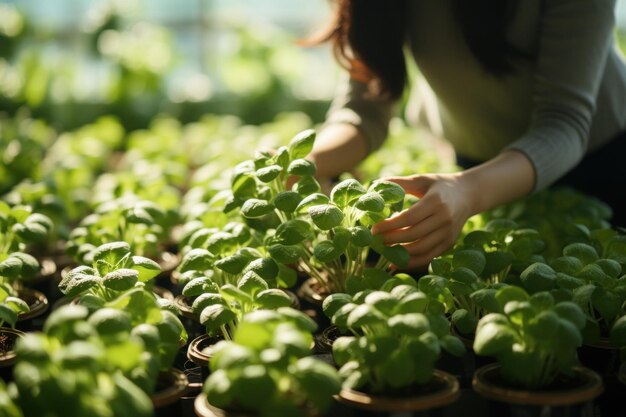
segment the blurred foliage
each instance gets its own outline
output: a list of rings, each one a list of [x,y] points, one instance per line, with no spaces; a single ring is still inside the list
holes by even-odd
[[[126,129],[146,128],[156,113],[169,114],[184,123],[196,120],[206,113],[238,115],[247,123],[256,124],[271,121],[279,112],[303,110],[320,122],[328,106],[328,101],[303,97],[304,83],[299,81],[306,73],[309,59],[303,49],[295,44],[294,39],[278,28],[249,21],[220,22],[218,42],[204,44],[208,35],[202,31],[200,42],[204,64],[211,67],[188,74],[189,66],[172,31],[165,26],[142,18],[121,1],[101,0],[89,9],[87,15],[81,16],[80,31],[70,28],[63,32],[30,24],[28,18],[17,5],[0,5],[0,110],[14,116],[21,107],[28,107],[35,117],[46,120],[61,130],[71,130],[104,115],[116,116]]]

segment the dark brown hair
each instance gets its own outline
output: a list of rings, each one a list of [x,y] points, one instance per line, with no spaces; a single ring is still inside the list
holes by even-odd
[[[352,78],[369,84],[375,94],[388,96],[395,99],[401,96],[407,81],[407,74],[404,50],[407,33],[408,0],[335,0],[335,10],[333,22],[321,35],[311,38],[309,43],[331,41],[336,58],[341,65],[349,70]],[[495,76],[502,76],[513,72],[511,60],[521,54],[506,40],[506,33],[514,12],[517,0],[452,0],[453,15],[470,50],[483,67],[485,71]]]

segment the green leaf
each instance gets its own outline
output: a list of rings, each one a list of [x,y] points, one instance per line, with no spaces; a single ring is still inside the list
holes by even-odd
[[[269,253],[272,258],[278,262],[286,265],[295,263],[306,255],[303,248],[295,245],[290,245],[274,244],[269,247]]]
[[[330,318],[342,307],[347,304],[352,302],[352,298],[349,294],[341,293],[333,293],[324,299],[322,306],[325,315]]]
[[[100,335],[106,336],[124,332],[124,333],[128,333],[132,330],[131,318],[129,314],[123,311],[113,308],[102,308],[91,315],[87,321],[90,324],[97,330]]]
[[[24,313],[28,313],[30,310],[29,304],[21,298],[11,296],[7,296],[2,302],[9,307],[19,314]]]
[[[567,256],[571,256],[575,257],[579,259],[583,265],[587,265],[596,261],[600,258],[599,257],[596,250],[592,246],[582,243],[573,243],[566,246],[563,250],[563,255]]]
[[[138,281],[139,274],[136,270],[130,269],[121,268],[105,275],[102,279],[102,284],[107,288],[118,291],[124,291],[134,287],[134,286]]]
[[[280,166],[285,169],[287,168],[291,159],[290,157],[288,148],[285,146],[280,146],[276,152],[275,159],[276,163]]]
[[[214,255],[206,249],[198,248],[194,248],[185,254],[178,268],[179,272],[194,271],[203,271],[208,270],[212,268],[213,264]]]
[[[483,271],[485,267],[486,263],[485,255],[481,251],[477,250],[469,249],[464,249],[455,252],[453,256],[452,264],[455,270],[456,269],[463,267],[467,268],[473,271],[475,274],[480,275]]]
[[[223,296],[219,293],[213,293],[209,292],[200,295],[194,300],[192,306],[192,310],[196,315],[200,315],[202,311],[206,307],[217,304],[227,305],[227,303]]]
[[[231,403],[234,393],[232,381],[230,380],[228,372],[223,369],[215,369],[206,380],[203,386],[203,391],[207,396],[207,400],[213,405],[222,409],[227,408]]]
[[[591,298],[593,306],[607,323],[611,323],[621,311],[622,301],[617,295],[597,286]]]
[[[548,291],[556,287],[556,272],[549,266],[547,264],[536,262],[527,267],[520,275],[521,280],[525,289],[531,294],[542,291]]]
[[[279,210],[288,213],[295,212],[302,200],[301,195],[294,191],[284,191],[277,194],[273,199],[272,204]]]
[[[489,277],[502,271],[508,267],[512,264],[514,258],[512,254],[508,252],[502,252],[497,251],[493,252],[489,252],[485,253],[485,259],[486,263],[481,276]]]
[[[305,159],[296,159],[292,160],[287,169],[288,174],[293,175],[306,177],[313,177],[316,173],[316,166],[312,162]]]
[[[495,292],[495,298],[502,310],[503,310],[507,303],[511,301],[519,301],[521,302],[528,301],[530,298],[527,292],[523,289],[519,287],[513,286],[506,286],[501,288]]]
[[[316,226],[322,230],[329,230],[334,227],[338,226],[342,223],[344,216],[342,211],[337,207],[331,204],[313,206],[308,209],[308,213]]]
[[[275,179],[282,173],[283,169],[280,165],[271,165],[258,169],[256,172],[257,178],[263,182],[268,183]]]
[[[367,191],[356,179],[347,179],[334,186],[331,192],[331,201],[339,207],[342,208],[349,206],[354,201],[367,192]]]
[[[305,240],[310,239],[313,237],[310,224],[303,220],[296,219],[294,220],[290,220],[279,225],[276,230],[274,237],[274,242],[284,245],[294,245],[300,243]]]
[[[17,312],[12,308],[6,304],[0,303],[0,326],[4,325],[5,322],[10,327],[14,327],[17,321]]]
[[[138,280],[141,282],[147,282],[151,280],[161,273],[162,270],[159,264],[151,259],[145,257],[139,256],[132,256],[132,264],[130,268],[138,272]]]
[[[370,192],[360,196],[356,201],[354,205],[358,209],[363,211],[372,212],[380,212],[384,210],[385,206],[385,201],[380,194],[374,192]]]
[[[68,284],[64,292],[64,293],[68,298],[72,299],[86,292],[90,289],[100,284],[102,280],[102,278],[93,275],[81,274],[75,274],[72,279]]]
[[[320,184],[318,182],[314,177],[310,176],[304,176],[299,179],[295,184],[293,190],[297,192],[302,196],[307,196],[312,194],[317,193],[321,190]]]
[[[596,263],[602,269],[605,274],[614,279],[617,279],[620,275],[622,271],[622,268],[620,263],[612,259],[599,259]]]
[[[232,183],[231,188],[235,199],[247,199],[253,197],[256,193],[256,182],[254,176],[248,173],[237,176]]]
[[[575,276],[584,266],[581,261],[577,258],[573,256],[561,256],[551,261],[549,264],[557,273],[563,273],[571,276]]]
[[[244,409],[252,410],[259,409],[263,409],[264,405],[272,398],[277,388],[274,380],[269,374],[266,368],[261,365],[250,365],[241,369],[237,378],[232,381],[232,389],[236,399],[236,403]]]
[[[610,335],[609,340],[612,345],[621,348],[626,346],[626,316],[622,316],[615,322],[610,331]]]
[[[300,359],[293,365],[289,367],[289,372],[295,379],[311,403],[315,404],[315,408],[321,411],[328,409],[333,401],[333,396],[340,392],[341,386],[341,382],[337,370],[328,364],[316,359],[312,357],[305,357]]]
[[[386,318],[376,309],[368,305],[362,305],[358,306],[351,311],[348,317],[347,322],[348,327],[354,330],[358,330],[364,327],[374,326],[381,323],[386,322]]]
[[[256,294],[269,288],[267,282],[254,271],[250,270],[251,271],[246,272],[238,282],[237,288],[245,292],[254,298]]]
[[[258,258],[251,261],[246,267],[243,272],[245,274],[250,271],[254,272],[265,281],[268,283],[275,283],[277,275],[279,271],[278,266],[275,261],[271,258]]]
[[[576,303],[566,301],[558,303],[554,308],[554,312],[563,319],[568,320],[574,324],[577,328],[582,330],[586,323],[586,317],[584,313],[580,307]]]
[[[370,245],[372,241],[373,237],[370,230],[368,228],[361,226],[355,226],[348,229],[351,233],[350,242],[353,245],[357,247],[365,247]]]
[[[262,308],[275,309],[282,307],[287,307],[291,305],[292,301],[288,294],[281,290],[272,288],[265,290],[259,292],[256,296],[255,302]]]
[[[477,306],[487,312],[495,313],[496,312],[501,312],[502,308],[496,298],[496,289],[492,288],[487,288],[478,290],[471,294],[470,298]]]
[[[311,129],[306,130],[302,131],[292,138],[289,144],[289,154],[292,159],[297,159],[306,157],[311,151],[315,142],[316,134],[315,130]]]
[[[241,208],[241,213],[243,217],[250,218],[257,218],[261,217],[270,213],[274,210],[274,206],[268,201],[255,198],[247,199]]]
[[[407,266],[410,260],[410,255],[404,246],[397,244],[392,246],[385,246],[382,251],[381,254],[393,264],[399,267],[403,267]],[[377,236],[373,239],[379,238],[381,236]]]
[[[483,356],[496,356],[511,350],[514,344],[517,340],[517,337],[515,333],[511,328],[495,322],[490,322],[478,327],[474,341],[473,348],[476,354]]]
[[[314,193],[307,196],[302,199],[296,208],[296,212],[302,212],[312,206],[328,204],[330,200],[326,195],[319,193]]]
[[[111,266],[115,266],[126,257],[130,255],[131,249],[129,244],[125,242],[118,241],[116,242],[112,242],[101,245],[93,252],[93,258],[94,264],[99,261],[101,261]]]
[[[442,348],[451,354],[458,357],[462,357],[466,352],[465,346],[462,341],[458,338],[454,336],[450,335],[445,335],[440,339],[440,343]]]
[[[389,328],[393,330],[395,334],[411,337],[417,337],[430,330],[430,324],[427,317],[421,313],[408,313],[406,314],[397,314],[391,317],[388,321]]]
[[[495,238],[494,233],[484,230],[473,230],[466,235],[463,239],[464,246],[480,249],[487,245],[491,245]]]
[[[325,240],[315,245],[314,250],[314,255],[320,262],[324,263],[328,263],[338,259],[341,255],[343,253],[334,246],[332,241]]]
[[[214,262],[214,266],[219,269],[229,274],[233,274],[233,275],[241,273],[251,261],[249,257],[245,254],[239,252],[232,255],[225,257]]]
[[[223,304],[213,304],[203,309],[200,315],[200,323],[206,327],[211,332],[219,331],[220,327],[229,323],[236,319],[236,314]]]
[[[375,180],[369,188],[369,192],[375,192],[381,195],[385,202],[385,203],[389,205],[402,202],[405,196],[405,192],[403,188],[397,184],[393,182],[384,180]]]

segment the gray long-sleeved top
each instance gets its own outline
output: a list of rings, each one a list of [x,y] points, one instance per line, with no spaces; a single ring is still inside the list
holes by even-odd
[[[508,39],[514,46],[536,58],[516,61],[513,75],[498,78],[486,73],[469,50],[451,12],[450,0],[411,0],[410,4],[408,37],[409,47],[421,72],[436,94],[445,135],[460,155],[480,161],[488,160],[505,149],[516,149],[527,155],[534,167],[536,175],[535,191],[545,188],[575,166],[587,151],[601,146],[626,129],[626,63],[614,43],[614,16],[615,0],[520,0],[508,33]],[[393,110],[393,102],[370,96],[364,84],[347,80],[329,110],[328,123],[349,123],[359,127],[368,141],[370,151],[377,149],[384,140]]]

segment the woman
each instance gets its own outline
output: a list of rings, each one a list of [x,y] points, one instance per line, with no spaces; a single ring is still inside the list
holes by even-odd
[[[338,0],[335,22],[325,38],[333,42],[335,53],[350,74],[343,91],[334,101],[311,156],[321,177],[332,177],[350,169],[381,145],[386,135],[394,103],[402,94],[407,83],[404,48],[408,47],[421,72],[437,95],[445,136],[454,146],[459,164],[467,169],[459,173],[419,175],[390,178],[421,200],[395,217],[375,225],[374,232],[382,234],[386,243],[403,243],[411,255],[410,267],[423,267],[453,244],[469,216],[520,198],[554,184],[567,184],[602,199],[613,207],[615,224],[624,226],[626,182],[626,64],[614,45],[614,0],[377,0]]]

